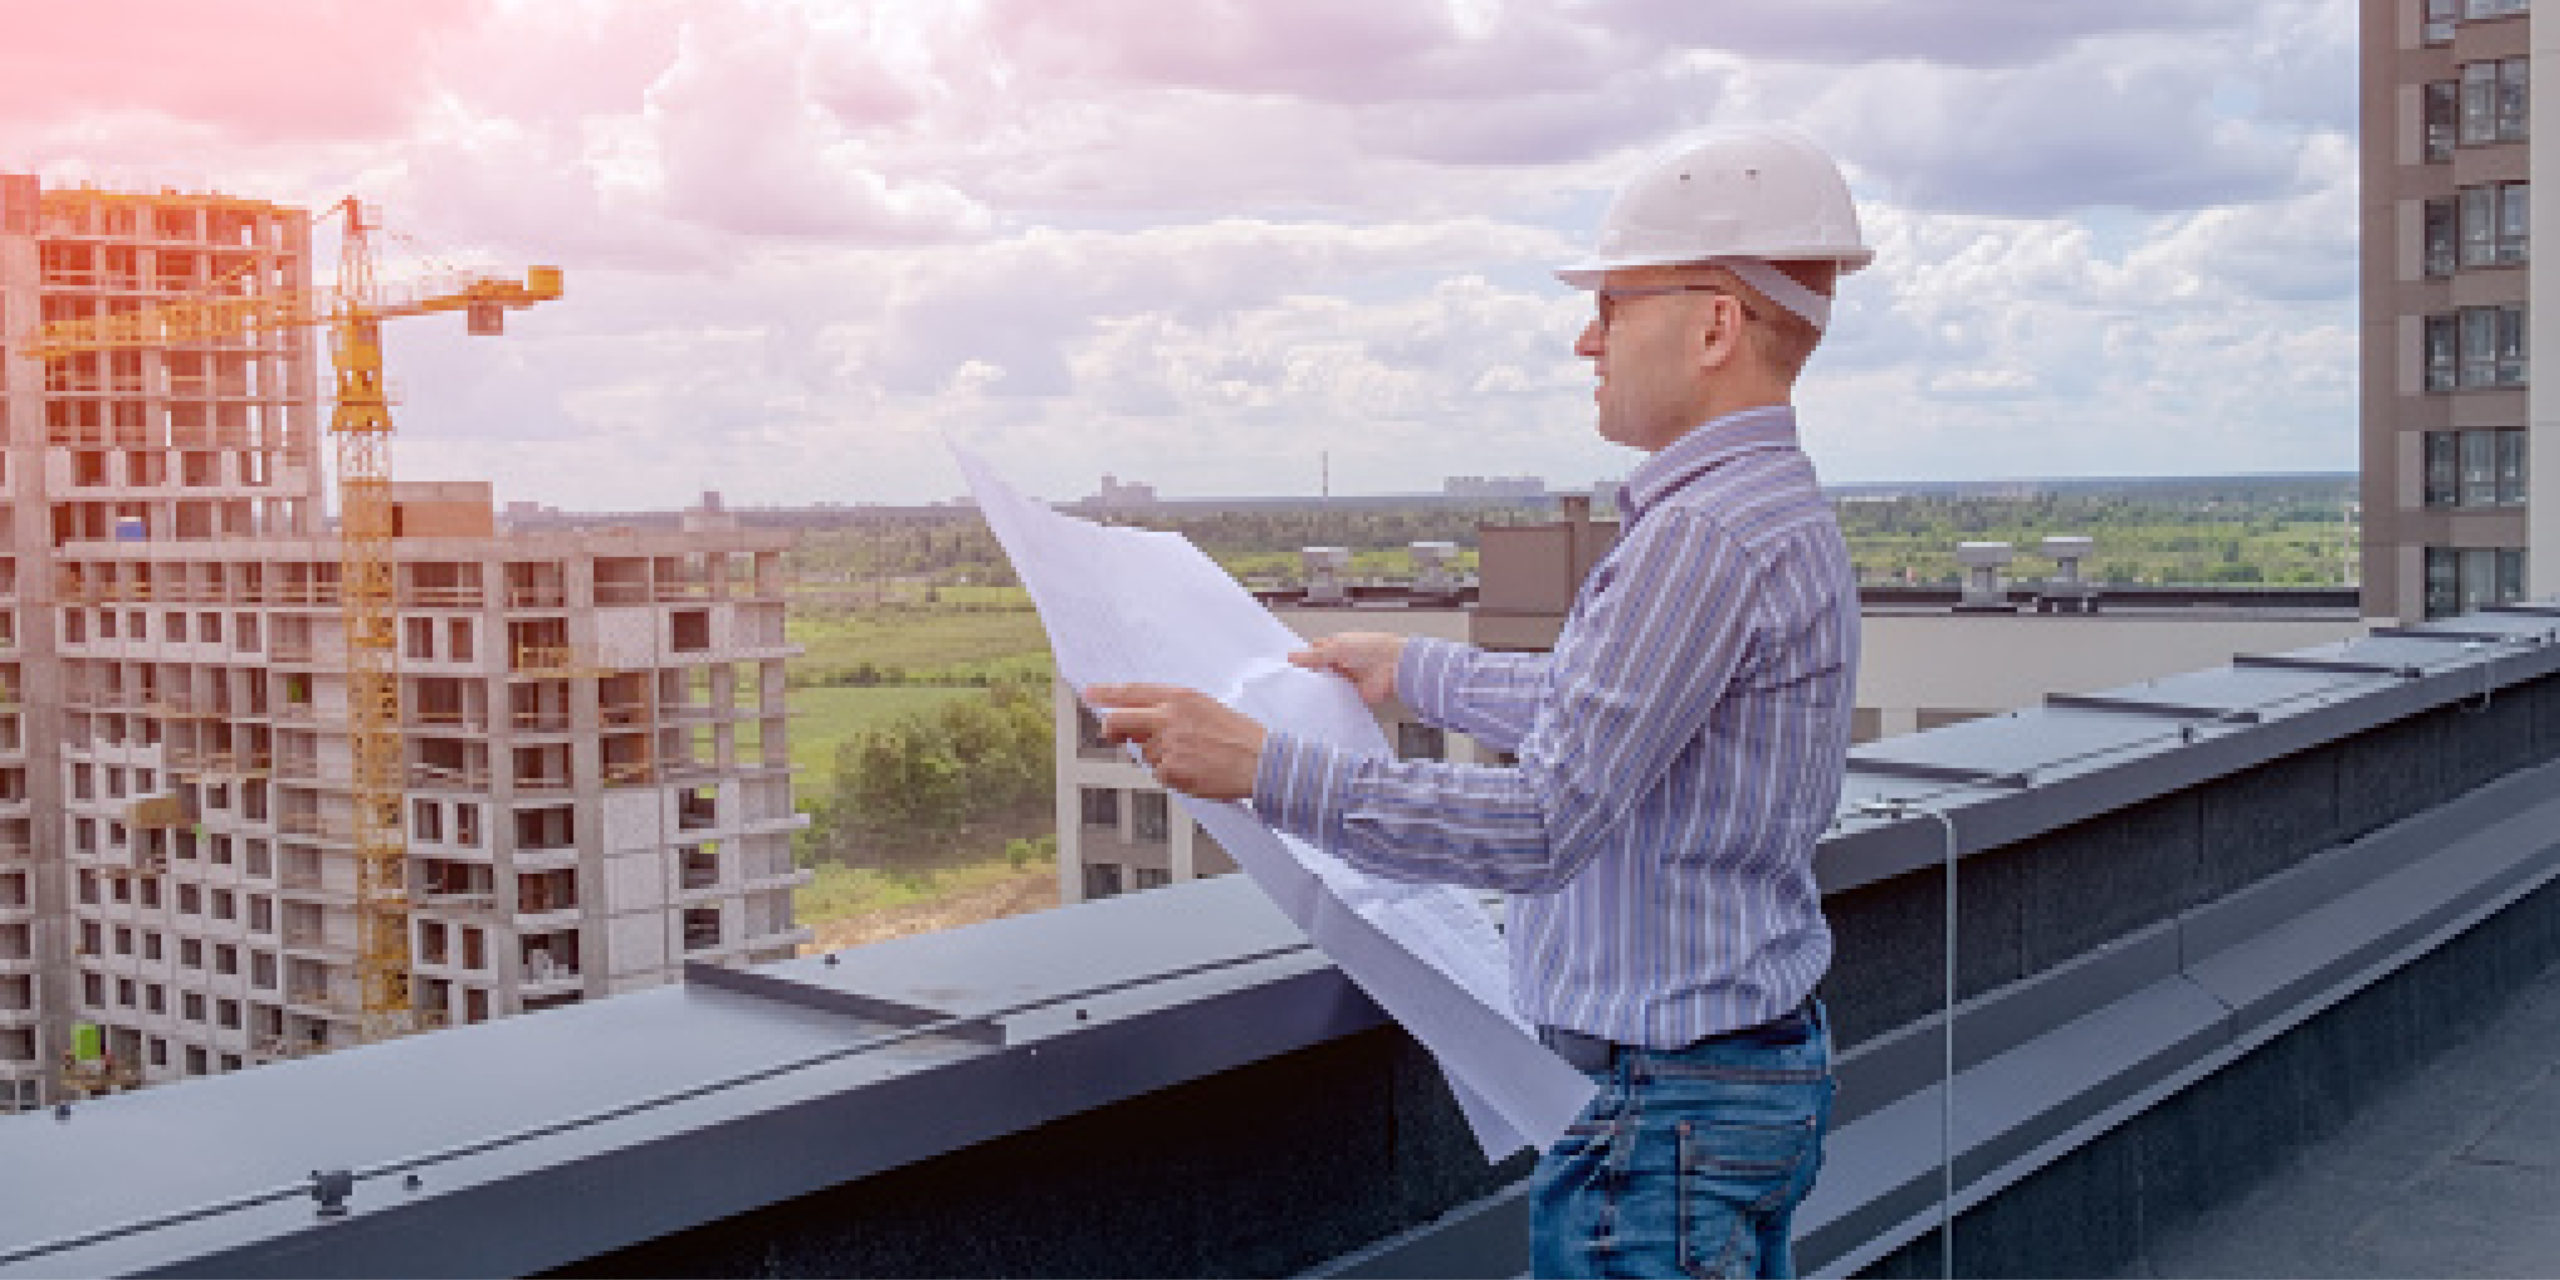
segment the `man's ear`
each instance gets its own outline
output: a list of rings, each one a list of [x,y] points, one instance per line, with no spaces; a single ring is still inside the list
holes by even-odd
[[[1742,357],[1741,345],[1744,339],[1742,306],[1739,300],[1728,295],[1714,294],[1707,297],[1711,318],[1699,335],[1699,352],[1702,368],[1719,369]]]

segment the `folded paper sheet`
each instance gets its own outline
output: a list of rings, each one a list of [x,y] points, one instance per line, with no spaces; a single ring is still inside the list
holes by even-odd
[[[1437,1058],[1488,1159],[1553,1143],[1594,1092],[1588,1080],[1539,1044],[1513,1009],[1503,943],[1472,895],[1451,887],[1393,882],[1358,871],[1321,849],[1266,828],[1245,805],[1177,797],[1185,808],[1328,957]],[[1079,691],[1094,683],[1153,682],[1199,689],[1273,727],[1361,751],[1389,754],[1380,728],[1344,680],[1290,666],[1286,656],[1304,644],[1219,567],[1180,535],[1102,526],[1063,515],[1013,492],[977,458],[954,447],[977,503],[1033,599],[1054,647],[1060,676]]]

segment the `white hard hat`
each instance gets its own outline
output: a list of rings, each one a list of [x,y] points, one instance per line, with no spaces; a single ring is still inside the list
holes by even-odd
[[[1845,274],[1869,264],[1874,253],[1863,243],[1849,187],[1828,155],[1806,136],[1789,128],[1763,126],[1716,131],[1690,140],[1661,156],[1621,188],[1603,219],[1592,255],[1558,270],[1559,278],[1579,288],[1597,289],[1606,271],[1643,266],[1716,263],[1734,270],[1752,286],[1821,328],[1827,320],[1828,299],[1762,264],[1793,261],[1831,261]]]

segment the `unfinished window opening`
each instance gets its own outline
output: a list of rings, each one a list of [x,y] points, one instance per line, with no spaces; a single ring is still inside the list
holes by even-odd
[[[679,653],[707,652],[711,647],[711,621],[709,609],[685,609],[673,611],[670,616],[672,651]]]
[[[571,749],[567,743],[515,748],[513,754],[515,780],[519,790],[568,790],[573,784]]]
[[[523,979],[530,983],[541,983],[574,978],[579,975],[579,937],[574,931],[529,936],[520,941]]]
[[[701,845],[685,846],[679,849],[679,885],[684,890],[691,891],[715,888],[720,882],[720,857],[718,843],[706,843]]]
[[[518,914],[534,915],[573,910],[580,904],[575,869],[562,869],[518,876]]]
[[[443,819],[444,807],[441,803],[432,800],[420,799],[412,802],[412,816],[410,838],[415,841],[441,843],[443,839],[444,825]]]
[[[678,825],[681,830],[697,830],[717,826],[717,788],[713,786],[699,786],[686,789],[678,796]]]
[[[518,810],[515,814],[516,847],[521,852],[572,850],[577,844],[575,808],[566,804]]]
[[[570,683],[563,679],[513,684],[508,690],[512,726],[520,731],[554,733],[568,732],[571,728]]]
[[[721,942],[721,928],[720,911],[715,907],[685,909],[682,913],[683,946],[686,951],[697,951],[718,947]]]

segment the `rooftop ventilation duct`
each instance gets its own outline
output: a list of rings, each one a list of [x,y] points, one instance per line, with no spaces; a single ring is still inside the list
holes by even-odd
[[[1316,546],[1303,548],[1301,553],[1306,585],[1304,600],[1306,604],[1339,604],[1347,602],[1349,595],[1347,573],[1351,555],[1347,548]]]
[[[2002,572],[2013,558],[2014,548],[2009,542],[1961,542],[1956,550],[1956,558],[1967,573],[1963,593],[1955,609],[1959,612],[2014,612],[2015,607],[2008,602]]]
[[[2093,551],[2093,539],[2085,536],[2049,536],[2039,544],[2042,554],[2055,561],[2056,571],[2036,597],[2037,612],[2066,613],[2095,613],[2099,609],[2097,588],[2082,577],[2081,564]]]
[[[1418,541],[1411,544],[1409,549],[1415,572],[1413,589],[1417,595],[1449,595],[1459,591],[1459,582],[1453,566],[1458,549],[1455,543],[1444,541]]]

